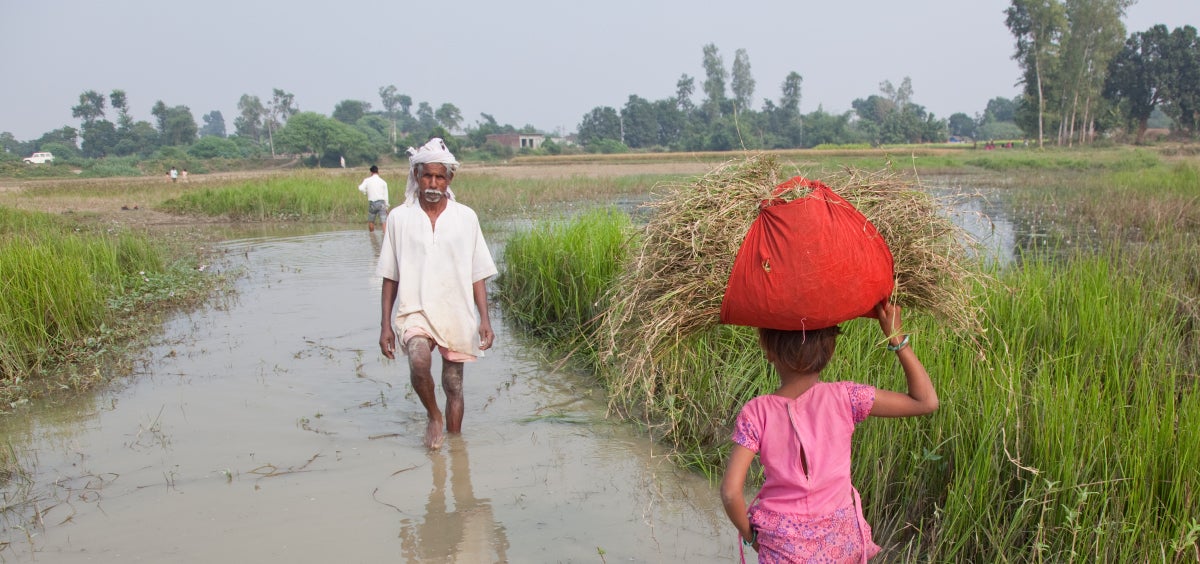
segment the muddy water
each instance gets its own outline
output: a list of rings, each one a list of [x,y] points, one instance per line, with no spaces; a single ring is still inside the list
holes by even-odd
[[[17,508],[5,520],[0,558],[10,562],[734,562],[737,538],[721,512],[716,489],[701,477],[677,470],[651,443],[629,427],[604,420],[603,398],[576,375],[558,373],[538,360],[498,316],[498,348],[466,369],[467,413],[462,437],[452,437],[439,453],[420,446],[425,415],[407,383],[407,366],[381,358],[377,346],[379,281],[371,274],[380,239],[361,230],[249,238],[227,244],[227,258],[213,268],[241,271],[236,293],[201,311],[173,319],[139,371],[121,387],[54,408],[38,407],[2,423],[25,472],[11,480],[4,502]]]

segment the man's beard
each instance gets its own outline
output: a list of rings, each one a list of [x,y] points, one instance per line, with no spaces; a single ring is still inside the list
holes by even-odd
[[[430,203],[438,203],[443,198],[445,194],[441,191],[434,189],[426,189],[422,192],[422,196],[424,200]]]

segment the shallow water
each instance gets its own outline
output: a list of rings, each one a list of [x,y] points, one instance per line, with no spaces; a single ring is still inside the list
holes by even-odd
[[[2,526],[0,558],[13,562],[381,562],[728,562],[736,560],[736,534],[721,511],[716,487],[699,476],[679,470],[648,440],[629,426],[605,420],[602,394],[577,375],[557,372],[538,359],[493,309],[498,341],[493,353],[466,368],[467,412],[462,436],[451,437],[439,453],[421,447],[425,415],[409,386],[405,363],[385,360],[378,351],[379,281],[372,273],[381,238],[360,230],[299,234],[276,233],[228,242],[224,259],[213,268],[240,272],[235,293],[197,312],[172,319],[138,371],[118,387],[56,406],[38,406],[0,422],[24,470],[5,487],[5,503],[13,507]]]

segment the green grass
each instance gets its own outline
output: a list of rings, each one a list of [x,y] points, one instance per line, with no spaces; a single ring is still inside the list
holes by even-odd
[[[503,260],[504,270],[497,280],[498,298],[505,308],[506,316],[533,334],[569,348],[592,346],[590,335],[598,315],[604,307],[603,299],[623,261],[631,229],[628,216],[609,207],[585,212],[576,218],[545,219],[534,225],[532,229],[510,236],[505,246]]]
[[[66,387],[85,388],[95,383],[92,378],[79,378],[90,362],[100,362],[105,350],[133,338],[142,325],[131,321],[155,311],[164,303],[178,303],[204,294],[207,288],[196,269],[170,260],[168,251],[151,237],[120,231],[80,228],[51,215],[0,208],[0,269],[3,292],[0,311],[0,405],[9,406],[52,389]]]

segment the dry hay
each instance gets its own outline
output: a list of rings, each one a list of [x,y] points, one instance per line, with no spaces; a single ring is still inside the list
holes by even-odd
[[[662,186],[646,206],[651,208],[651,219],[642,232],[642,239],[617,280],[600,330],[601,348],[625,379],[652,378],[654,359],[683,340],[718,324],[722,298],[739,248],[763,201],[782,180],[782,168],[773,155],[756,155],[727,162],[692,183]],[[951,221],[938,201],[889,169],[873,173],[848,169],[820,180],[862,212],[884,237],[894,257],[896,284],[893,300],[903,307],[922,310],[950,327],[968,334],[980,335],[980,310],[972,301],[973,282],[983,275],[971,267],[974,241]],[[619,397],[633,383],[610,382]],[[783,197],[790,200],[802,195],[793,191]]]

